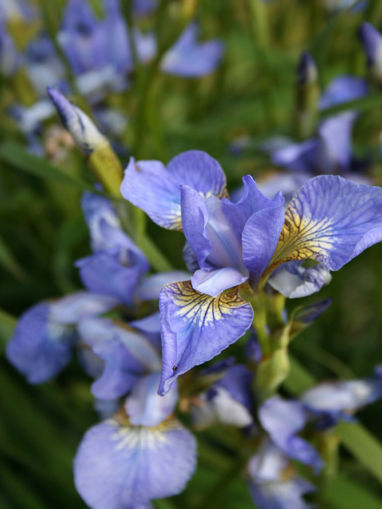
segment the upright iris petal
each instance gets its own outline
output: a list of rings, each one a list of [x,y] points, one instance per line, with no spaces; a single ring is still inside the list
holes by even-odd
[[[382,239],[382,188],[358,184],[336,176],[320,176],[309,181],[290,202],[285,215],[285,221],[278,244],[268,271],[282,263],[292,260],[311,259],[323,263],[328,270],[338,270],[365,249],[378,242]]]
[[[253,317],[253,312],[251,306],[239,297],[237,289],[228,290],[222,293],[216,298],[195,291],[189,282],[180,282],[167,285],[161,290],[160,303],[162,338],[162,376],[159,392],[165,394],[177,377],[190,369],[211,359],[242,336],[251,325]]]
[[[121,187],[121,192],[124,197],[145,211],[153,221],[165,228],[181,230],[180,203],[181,199],[180,186],[187,185],[205,196],[211,195],[222,196],[225,190],[226,182],[224,173],[217,161],[204,152],[194,150],[182,153],[170,161],[166,168],[160,161],[137,161],[131,160],[125,171],[125,175]]]
[[[120,423],[114,419],[109,419],[89,429],[79,447],[74,462],[74,475],[76,488],[86,503],[94,509],[131,508],[151,507],[150,500],[174,495],[181,492],[192,475],[195,467],[196,451],[196,440],[179,422],[174,420],[164,423],[157,427],[136,427]]]
[[[245,177],[243,181],[244,185],[243,192],[239,201],[234,203],[226,199],[219,200],[213,196],[205,198],[189,187],[183,185],[181,202],[183,228],[190,249],[195,253],[201,270],[195,272],[192,278],[192,284],[195,289],[215,297],[224,290],[238,285],[245,281],[249,276],[256,281],[268,264],[275,248],[279,237],[284,218],[282,197],[278,195],[272,200],[265,197],[259,190],[251,177]]]

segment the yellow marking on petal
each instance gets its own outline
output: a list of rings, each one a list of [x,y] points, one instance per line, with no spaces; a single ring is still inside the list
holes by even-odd
[[[237,288],[230,289],[223,292],[216,298],[199,292],[193,289],[190,281],[175,283],[171,285],[174,296],[174,302],[180,309],[176,312],[176,316],[184,317],[188,320],[193,321],[199,326],[212,324],[218,320],[222,319],[224,315],[229,314],[235,309],[242,306],[246,303],[239,295]]]
[[[285,216],[285,222],[281,232],[279,241],[267,272],[269,272],[282,263],[293,260],[301,260],[310,259],[318,261],[328,253],[334,245],[335,239],[330,219],[326,218],[319,221],[313,219],[309,216],[301,216],[292,204],[287,210]]]
[[[120,450],[125,448],[132,449],[140,448],[145,449],[154,449],[159,445],[169,441],[167,433],[169,431],[177,429],[182,429],[182,427],[178,421],[173,419],[165,421],[154,427],[124,425],[114,418],[110,418],[107,422],[116,428],[111,438],[116,442],[115,446],[115,450]]]

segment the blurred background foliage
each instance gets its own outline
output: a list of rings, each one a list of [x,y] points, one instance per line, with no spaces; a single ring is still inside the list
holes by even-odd
[[[157,73],[153,76],[148,92],[141,89],[138,77],[133,76],[131,88],[109,100],[129,119],[123,138],[125,149],[124,164],[131,152],[139,158],[168,160],[181,151],[198,148],[206,151],[220,161],[228,177],[230,190],[238,186],[242,175],[250,173],[259,179],[272,169],[270,162],[257,148],[258,143],[275,135],[295,136],[294,108],[297,61],[302,50],[309,49],[317,61],[321,87],[340,74],[367,75],[365,59],[358,37],[359,24],[366,19],[382,29],[382,1],[371,0],[363,11],[328,12],[323,0],[277,0],[267,3],[256,0],[231,1],[199,0],[197,10],[204,38],[221,38],[226,46],[222,67],[204,79],[184,79]],[[91,182],[83,159],[74,148],[63,162],[48,157],[43,160],[26,153],[25,142],[6,112],[14,92],[3,80],[0,84],[2,112],[0,123],[0,331],[2,349],[11,333],[15,317],[38,300],[58,296],[81,287],[73,262],[89,252],[88,236],[79,201],[82,189]],[[84,431],[97,420],[89,390],[89,381],[74,362],[58,378],[42,386],[30,386],[2,357],[0,370],[1,400],[0,431],[0,505],[2,509],[80,508],[85,506],[75,491],[72,480],[72,458]],[[319,298],[333,298],[332,306],[294,341],[291,348],[294,355],[317,379],[340,377],[345,378],[368,376],[382,357],[382,245],[376,245],[336,273],[331,284],[320,292]],[[248,508],[253,506],[243,480],[229,481],[238,467],[236,446],[240,441],[235,431],[223,429],[200,433],[198,471],[183,494],[166,501],[154,502],[157,508]],[[364,509],[382,507],[382,485],[345,451],[340,462],[342,475],[326,490],[322,503],[323,508]],[[376,90],[357,104],[362,115],[357,123],[354,140],[356,152],[363,155],[379,154],[382,128],[382,96]],[[148,232],[175,268],[184,268],[180,254],[183,242],[182,234],[162,230],[149,223]],[[65,0],[41,1],[45,18],[40,20],[53,34],[58,30]],[[375,404],[360,413],[359,418],[376,437],[382,440],[382,404]],[[193,0],[163,1],[165,23],[177,24],[177,8]],[[238,156],[229,145],[239,136],[252,142]],[[375,183],[382,183],[382,166],[378,157],[371,172]],[[102,16],[101,2],[92,0],[95,11]],[[348,478],[360,482],[363,488],[349,483]],[[144,128],[137,141],[139,121]],[[288,301],[292,310],[300,301]],[[49,125],[60,123],[56,116]],[[305,301],[316,301],[316,295]]]

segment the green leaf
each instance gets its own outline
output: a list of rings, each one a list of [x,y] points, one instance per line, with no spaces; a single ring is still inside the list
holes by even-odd
[[[369,432],[360,423],[351,423],[341,421],[336,428],[336,432],[343,444],[354,457],[358,459],[363,466],[373,475],[382,482],[382,444]],[[290,374],[284,383],[285,388],[297,397],[306,390],[312,387],[317,383],[314,377],[295,359],[291,358],[290,361],[291,369]]]
[[[323,118],[346,111],[351,110],[363,111],[367,110],[371,110],[382,106],[382,93],[374,93],[368,95],[365,97],[342,103],[322,110],[321,115]]]
[[[342,477],[336,477],[326,483],[324,496],[325,502],[338,509],[381,509],[381,500],[374,494],[353,479],[349,479]]]
[[[4,311],[0,309],[0,351],[2,351],[13,332],[16,323],[16,319],[11,315]]]
[[[64,184],[70,185],[82,190],[94,190],[91,185],[75,177],[64,172],[45,160],[31,154],[26,151],[21,144],[10,140],[0,144],[0,159],[16,168],[41,178],[44,178],[54,180]]]
[[[21,281],[25,280],[27,278],[26,274],[23,269],[10,250],[3,240],[0,237],[0,264],[5,269],[11,273],[15,278]]]
[[[324,66],[328,51],[332,35],[337,28],[338,22],[345,16],[355,7],[363,1],[361,0],[355,0],[350,6],[345,9],[341,10],[330,19],[328,23],[324,27],[312,41],[309,50],[313,56],[319,68],[321,68]]]
[[[370,432],[357,423],[341,421],[337,427],[337,432],[341,439],[343,444],[381,483],[382,481],[382,445]]]

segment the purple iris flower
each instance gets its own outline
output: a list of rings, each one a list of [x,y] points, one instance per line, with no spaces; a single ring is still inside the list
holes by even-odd
[[[169,420],[157,427],[131,426],[127,420],[113,418],[100,423],[88,430],[81,443],[74,460],[74,477],[76,488],[88,506],[97,509],[123,508],[130,509],[152,508],[150,500],[168,497],[180,493],[194,472],[196,460],[196,441],[190,432],[174,419]]]
[[[287,401],[278,396],[274,396],[263,403],[259,410],[259,419],[263,427],[269,434],[271,439],[286,456],[313,467],[316,473],[320,471],[323,465],[321,458],[315,448],[305,440],[297,435],[305,426],[307,421],[307,415],[302,405],[296,401]]]
[[[260,509],[307,509],[311,507],[302,497],[306,494],[315,490],[314,486],[304,479],[300,478],[288,460],[288,457],[273,443],[269,440],[264,440],[260,446],[259,450],[251,459],[248,465],[249,481],[249,491],[256,505]]]
[[[92,393],[105,409],[105,402],[109,401],[114,409],[114,402],[122,396],[127,396],[120,411],[111,418],[90,429],[82,440],[75,458],[74,469],[76,488],[87,504],[98,509],[113,507],[124,507],[128,508],[151,507],[150,499],[165,497],[179,493],[192,474],[195,467],[196,447],[195,439],[182,425],[171,417],[178,399],[176,385],[163,397],[158,395],[161,365],[159,335],[159,316],[158,314],[127,324],[115,323],[108,319],[92,318],[82,321],[79,330],[82,340],[90,346],[95,355],[104,361],[103,371],[92,386]]]
[[[70,62],[74,72],[79,75],[111,66],[116,76],[133,71],[133,60],[127,28],[120,10],[119,0],[105,0],[105,7],[106,15],[104,19],[98,20],[92,12],[88,4],[81,0],[71,0],[66,8],[63,26],[59,36],[60,42]],[[191,77],[203,76],[215,70],[220,62],[223,51],[222,45],[218,40],[199,43],[197,39],[198,29],[196,24],[192,23],[186,29],[174,45],[164,56],[161,66],[163,72],[180,76]],[[131,28],[139,60],[145,62],[152,59],[157,51],[157,43],[152,33],[144,34],[137,28]]]
[[[299,400],[285,400],[279,396],[275,396],[265,401],[259,409],[259,419],[263,427],[268,433],[273,442],[281,449],[286,456],[312,466],[317,473],[322,468],[322,462],[316,450],[307,442],[297,435],[311,420],[319,430],[323,430],[335,425],[340,419],[353,420],[352,416],[357,410],[382,398],[382,377],[381,368],[378,366],[373,377],[357,380],[329,382],[320,384],[302,394]]]
[[[77,325],[85,318],[102,314],[115,307],[118,303],[114,298],[100,295],[96,295],[85,292],[78,292],[55,301],[41,302],[28,310],[21,316],[14,333],[7,346],[6,352],[8,360],[24,375],[30,383],[35,384],[45,382],[60,372],[70,360],[73,346],[78,340]]]
[[[249,284],[256,287],[260,280],[262,285],[275,269],[285,263],[293,261],[300,263],[309,259],[324,267],[326,271],[338,270],[366,248],[382,239],[382,190],[377,187],[357,184],[337,176],[324,175],[311,179],[294,196],[284,212],[283,199],[280,194],[271,199],[263,196],[250,175],[243,178],[244,189],[239,200],[234,203],[224,197],[225,180],[221,167],[207,154],[192,150],[174,158],[167,167],[157,161],[130,162],[126,170],[121,190],[123,196],[147,212],[157,224],[172,229],[183,229],[188,245],[188,255],[197,265],[190,281],[178,282],[164,286],[160,295],[163,358],[161,392],[165,393],[177,377],[194,366],[208,361],[237,340],[250,328],[253,318],[252,306],[238,293],[242,284]],[[316,291],[321,285],[310,284],[310,291]]]

